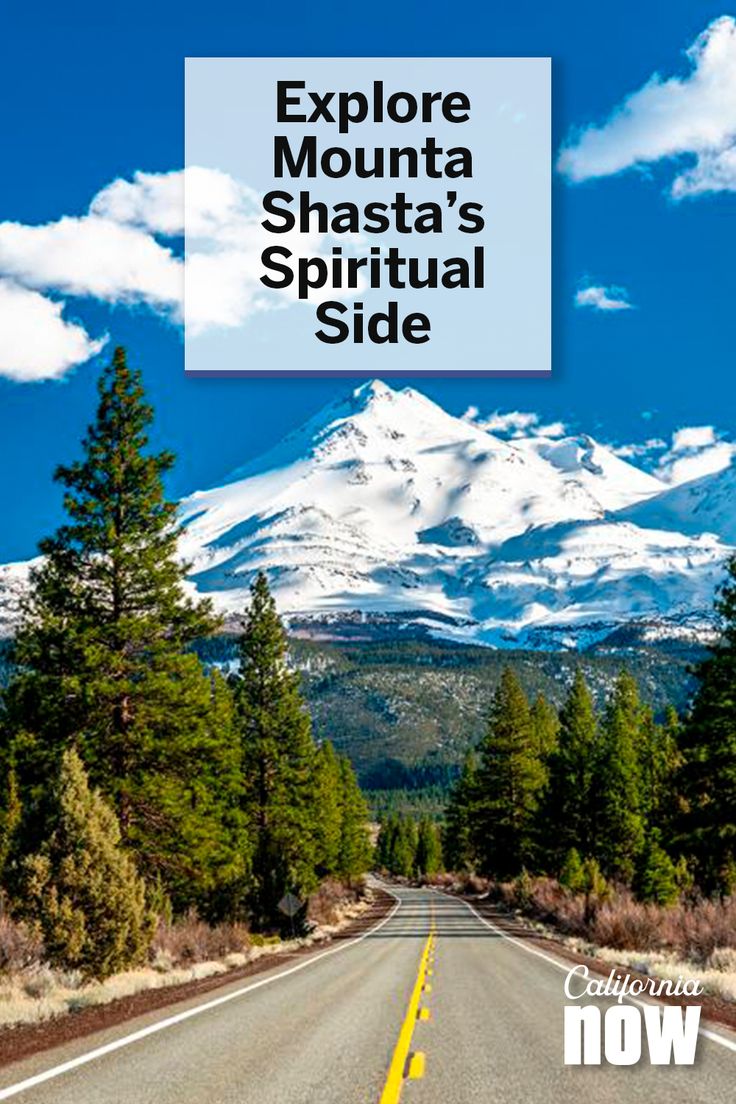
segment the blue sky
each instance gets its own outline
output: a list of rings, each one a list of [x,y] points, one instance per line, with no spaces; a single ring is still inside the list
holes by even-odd
[[[0,55],[0,93],[4,171],[0,179],[0,221],[32,225],[84,214],[93,196],[118,177],[175,171],[183,165],[183,59],[185,55],[551,55],[553,59],[553,134],[556,153],[575,128],[604,123],[613,110],[657,73],[686,78],[692,67],[684,52],[714,19],[730,13],[722,4],[683,2],[618,3],[615,8],[575,2],[553,5],[534,3],[472,5],[450,9],[444,4],[375,4],[364,11],[349,5],[281,5],[269,11],[211,3],[205,6],[129,4],[112,13],[75,3],[40,18],[36,7],[5,16]],[[638,102],[632,128],[608,128],[601,141],[576,139],[576,154],[554,181],[553,377],[549,380],[429,380],[413,384],[457,414],[468,408],[536,411],[544,423],[559,420],[609,441],[636,442],[652,437],[667,439],[678,427],[710,425],[725,433],[734,426],[735,207],[728,154],[675,136],[671,152],[658,157],[647,102]],[[174,448],[180,458],[169,489],[173,496],[213,483],[350,386],[346,380],[185,380],[178,327],[147,307],[104,306],[89,296],[64,297],[66,322],[77,320],[89,334],[127,345],[132,360],[142,367],[157,414],[156,440]],[[72,458],[93,408],[98,361],[92,359],[55,380],[23,383],[0,377],[0,518],[0,561],[26,557],[60,518],[60,493],[50,480],[55,463]],[[629,299],[634,309],[606,310],[575,306],[575,293],[588,286],[606,289],[607,300]],[[734,111],[733,99],[722,96],[693,110]],[[674,200],[669,193],[678,179],[693,194]],[[627,169],[626,157],[646,164]],[[725,135],[729,120],[714,120]]]

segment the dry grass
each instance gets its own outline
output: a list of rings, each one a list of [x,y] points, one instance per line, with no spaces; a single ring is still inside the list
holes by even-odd
[[[22,970],[40,962],[43,956],[43,943],[40,935],[26,924],[13,921],[7,915],[0,915],[0,974]]]
[[[313,924],[317,925],[318,929],[330,931],[359,916],[370,904],[369,894],[362,881],[347,884],[329,879],[324,881],[318,890],[310,897],[307,910],[307,918]]]
[[[637,902],[628,889],[609,886],[604,900],[588,900],[582,895],[573,894],[554,879],[524,877],[510,883],[496,883],[471,875],[455,881],[453,887],[456,891],[490,897],[532,922],[539,933],[550,938],[562,937],[567,946],[581,953],[661,978],[675,980],[678,976],[700,980],[705,992],[729,1000],[736,1000],[736,898],[717,901],[703,899],[685,900],[668,907]]]
[[[266,955],[292,950],[325,939],[368,907],[368,898],[361,884],[346,886],[336,882],[326,882],[309,901],[308,916],[316,927],[307,938],[290,941],[251,934],[244,923],[207,924],[192,913],[172,923],[160,922],[152,940],[147,965],[118,974],[101,982],[84,981],[78,972],[53,969],[44,962],[42,941],[28,926],[0,916],[0,1028],[21,1024],[39,1023],[69,1012],[104,1004],[148,990],[163,988],[224,973]]]
[[[674,954],[680,959],[705,967],[716,950],[736,949],[736,898],[719,901],[702,899],[686,900],[668,907],[637,902],[627,888],[609,889],[606,899],[589,902],[581,895],[574,895],[553,879],[535,878],[496,886],[492,892],[507,905],[519,909],[529,916],[552,924],[565,933],[582,937],[599,946],[605,946],[616,950],[665,952]]]
[[[201,919],[192,911],[187,916],[172,923],[160,922],[154,935],[149,954],[152,964],[160,971],[213,960],[225,960],[227,956],[247,954],[252,946],[252,938],[246,925],[239,923],[225,923],[210,925]]]

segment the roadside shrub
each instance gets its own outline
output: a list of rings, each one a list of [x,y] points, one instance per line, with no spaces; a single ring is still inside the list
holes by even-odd
[[[328,879],[323,882],[315,893],[310,896],[307,907],[307,919],[313,923],[320,925],[331,925],[338,922],[346,907],[356,904],[364,895],[363,882],[346,883],[333,879]]]
[[[7,973],[23,971],[33,966],[39,966],[43,959],[44,951],[43,941],[39,929],[22,922],[18,922],[3,914],[0,918],[0,972]]]
[[[635,901],[628,891],[620,891],[615,898],[601,907],[594,916],[587,934],[592,941],[600,945],[618,949],[639,950],[644,951],[658,949],[661,945],[661,935],[660,930],[662,909],[654,905],[643,904]]]
[[[245,952],[254,941],[244,923],[220,923],[212,926],[200,919],[193,909],[185,917],[174,921],[160,920],[153,937],[149,953],[152,963],[167,967],[185,966],[205,961],[225,959],[227,955]]]

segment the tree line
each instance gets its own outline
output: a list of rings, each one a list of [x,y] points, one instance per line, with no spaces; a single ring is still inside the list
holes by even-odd
[[[716,602],[722,625],[720,639],[697,669],[698,687],[689,712],[681,717],[671,707],[659,721],[641,700],[635,679],[622,669],[603,708],[597,710],[580,669],[559,712],[540,696],[530,704],[512,669],[505,669],[494,697],[485,736],[467,757],[446,809],[445,858],[449,869],[478,871],[503,882],[526,872],[557,877],[573,888],[589,891],[605,879],[629,886],[641,900],[667,904],[691,888],[708,895],[729,895],[736,887],[736,557],[727,564],[727,577]]]
[[[187,566],[176,557],[180,534],[175,506],[164,497],[163,478],[174,462],[170,452],[150,452],[147,433],[153,418],[140,378],[119,347],[100,378],[98,412],[84,439],[81,459],[54,474],[64,489],[65,522],[42,544],[12,648],[10,680],[0,699],[0,881],[6,907],[41,927],[50,960],[104,975],[140,958],[155,913],[196,910],[207,919],[245,918],[256,927],[273,928],[279,923],[278,902],[287,890],[304,900],[326,876],[350,879],[363,873],[371,860],[366,807],[349,762],[327,743],[316,744],[296,673],[288,666],[286,638],[264,575],[256,576],[239,643],[239,669],[229,677],[202,662],[192,646],[221,627],[209,601],[192,598],[185,584]]]
[[[377,866],[391,874],[408,878],[420,878],[438,873],[443,865],[440,827],[428,817],[423,817],[418,820],[408,815],[392,814],[381,822],[376,846],[375,859]]]

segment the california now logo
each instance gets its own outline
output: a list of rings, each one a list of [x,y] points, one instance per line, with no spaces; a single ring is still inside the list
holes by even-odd
[[[651,1065],[692,1065],[695,1059],[701,1010],[700,1005],[656,1005],[637,998],[680,997],[698,997],[702,992],[702,986],[697,980],[678,977],[677,981],[633,978],[613,970],[606,979],[591,978],[587,965],[578,964],[568,972],[564,985],[565,996],[569,1002],[564,1007],[564,1061],[566,1065],[599,1065],[605,1063],[619,1066],[634,1065],[647,1058]],[[590,998],[616,998],[616,1003],[605,1007],[597,1003],[589,1003]]]

